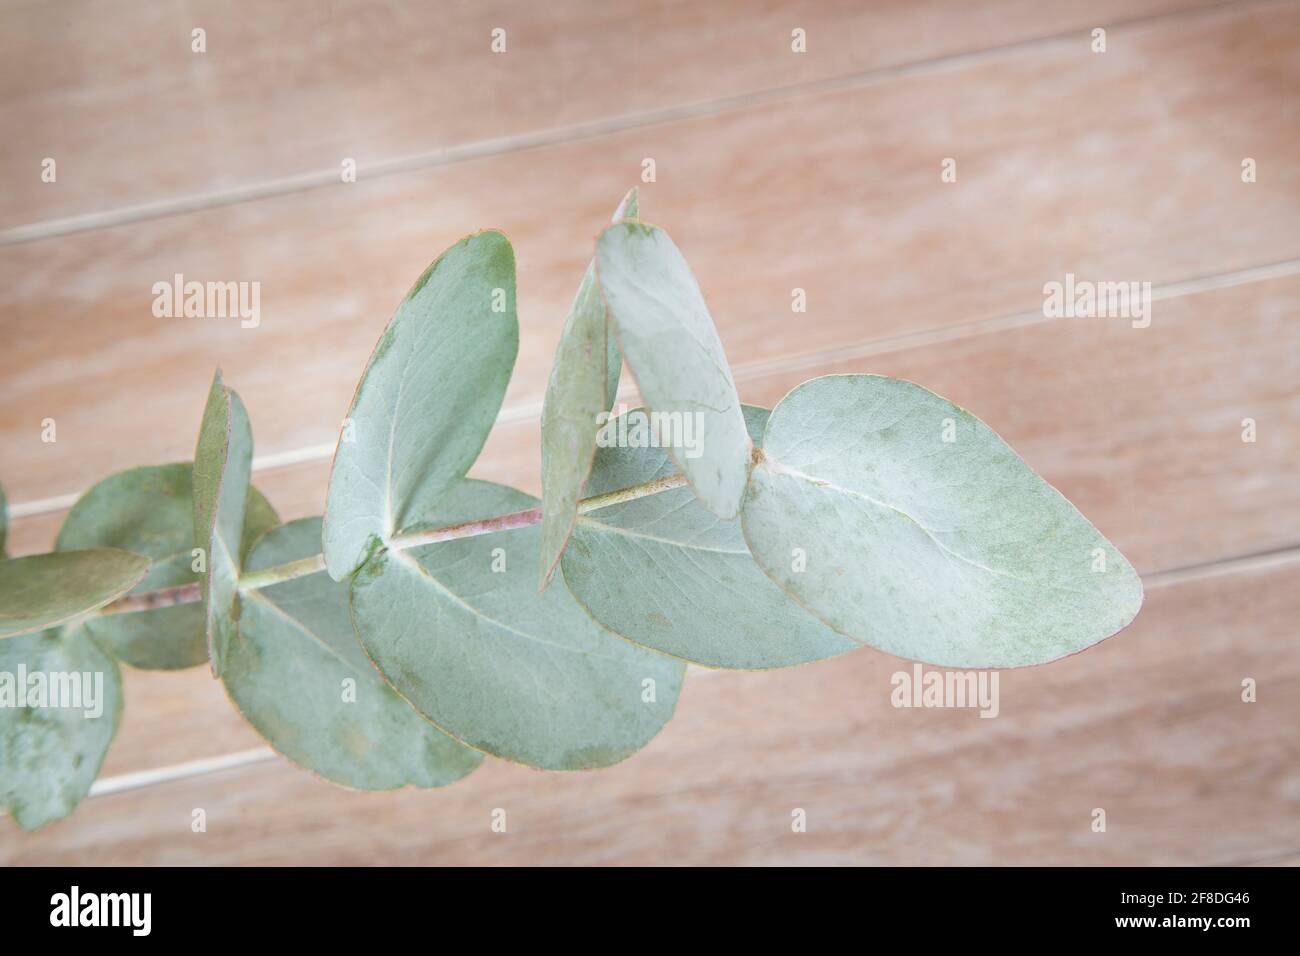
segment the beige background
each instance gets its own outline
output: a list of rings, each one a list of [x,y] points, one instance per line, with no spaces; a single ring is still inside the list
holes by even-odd
[[[907,664],[872,650],[775,674],[693,673],[674,721],[641,755],[601,773],[545,774],[493,761],[451,789],[376,795],[346,792],[272,757],[203,669],[169,675],[126,671],[127,712],[95,793],[71,818],[30,836],[0,819],[0,861],[8,863],[1275,863],[1300,861],[1300,314],[1300,4],[1193,0],[817,2],[279,3],[6,0],[0,7],[0,474],[16,513],[11,539],[18,554],[45,549],[74,496],[113,469],[190,457],[210,371],[218,364],[250,408],[258,449],[256,481],[287,518],[319,513],[337,426],[372,345],[408,285],[443,247],[476,228],[502,227],[518,252],[521,353],[500,425],[474,474],[537,491],[538,410],[555,342],[596,231],[651,156],[658,181],[642,185],[642,216],[668,228],[693,262],[747,401],[773,405],[794,383],[830,371],[872,371],[919,380],[986,419],[1132,558],[1149,586],[1146,606],[1131,629],[1080,656],[1001,675],[1001,715],[892,709],[889,676]],[[1102,318],[1044,319],[1042,285],[1069,272],[1087,280],[1151,281],[1157,299],[1150,329]],[[153,318],[151,284],[179,272],[188,278],[260,281],[263,322]],[[790,313],[793,287],[807,289],[808,313]],[[495,807],[509,812],[508,834],[488,830]],[[489,52],[495,26],[507,28],[508,53]],[[343,159],[358,161],[358,183],[338,182]],[[57,419],[58,442],[40,442],[41,419]],[[42,158],[56,158],[58,182],[40,182]],[[957,159],[957,183],[939,182],[944,157]],[[1259,702],[1240,702],[1244,677],[1258,681]],[[207,810],[208,833],[189,831],[193,808]],[[807,30],[808,53],[790,52],[793,28]],[[792,808],[807,811],[808,833],[791,833]],[[207,53],[189,51],[193,28],[207,30]],[[1106,808],[1108,832],[1090,831],[1094,807]],[[1092,52],[1092,28],[1107,28],[1107,52]],[[1242,158],[1257,161],[1258,182],[1242,183]],[[1242,443],[1245,417],[1256,420],[1258,441]]]

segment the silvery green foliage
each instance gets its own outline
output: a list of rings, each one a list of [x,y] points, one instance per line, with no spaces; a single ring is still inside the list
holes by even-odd
[[[754,558],[777,584],[842,634],[897,655],[949,667],[1012,667],[1045,662],[1075,653],[1120,630],[1134,618],[1143,600],[1142,584],[1130,563],[1058,492],[1038,476],[985,423],[919,385],[882,376],[844,375],[819,378],[793,389],[774,410],[765,429],[762,460],[754,467],[741,521]],[[790,558],[796,548],[805,553],[796,569]]]
[[[190,462],[138,467],[109,476],[87,491],[70,510],[60,529],[55,547],[60,551],[97,547],[114,547],[144,555],[153,561],[149,571],[130,593],[146,593],[196,583],[201,577],[194,570],[194,524]],[[168,670],[195,666],[209,660],[202,605],[187,603],[130,613],[93,617],[84,622],[89,635],[117,659],[135,668]],[[249,487],[241,537],[240,558],[246,557],[255,539],[280,522],[272,506],[256,488]]]
[[[694,416],[699,423],[700,453],[697,457],[669,448],[678,469],[684,473],[703,504],[719,518],[732,519],[739,513],[750,465],[751,447],[734,381],[716,330],[696,280],[679,249],[661,228],[646,224],[622,222],[608,227],[597,241],[597,275],[620,346],[649,407],[657,412]]]
[[[84,550],[47,553],[0,561],[0,593],[5,599],[0,608],[0,639],[51,627],[92,611],[126,594],[143,578],[150,565],[148,558],[115,548],[93,548]]]
[[[117,729],[122,709],[121,679],[117,664],[90,640],[78,621],[9,636],[0,642],[0,811],[9,813],[22,829],[32,830],[68,815],[89,791]],[[80,614],[104,604],[106,590],[114,597],[125,593],[148,569],[148,558],[115,549],[91,549],[37,556],[39,564],[55,570],[52,585],[45,571],[36,571],[36,585],[22,568],[35,566],[31,559],[9,559],[3,544],[8,521],[7,502],[0,487],[0,623],[21,627],[32,620],[51,621],[62,619],[70,606]],[[32,694],[49,693],[52,672],[77,680],[80,707],[48,707]],[[94,573],[69,575],[63,573],[88,560]],[[106,589],[106,580],[115,576],[111,569],[119,565],[129,572]],[[103,551],[110,552],[107,560],[93,556]]]
[[[863,644],[946,667],[1004,667],[1047,662],[1087,647],[1131,622],[1142,601],[1141,581],[1114,546],[977,418],[917,385],[876,375],[827,376],[799,385],[771,411],[742,406],[700,289],[675,243],[658,227],[618,220],[601,235],[567,322],[546,396],[542,502],[507,487],[465,478],[499,411],[518,348],[514,252],[500,232],[480,232],[454,245],[432,264],[394,314],[362,376],[336,452],[324,517],[284,524],[249,484],[253,435],[240,398],[215,376],[193,463],[137,469],[101,481],[70,512],[54,554],[0,561],[0,637],[0,671],[43,668],[91,670],[105,675],[105,716],[98,722],[59,711],[0,710],[0,803],[28,828],[66,815],[87,792],[115,729],[121,699],[115,658],[147,667],[183,666],[206,654],[236,705],[272,746],[301,766],[347,786],[368,789],[446,785],[473,771],[485,754],[556,771],[605,767],[644,747],[672,717],[688,660],[712,667],[773,668],[833,657]],[[651,412],[698,416],[700,445],[600,447],[597,416],[612,404],[621,360],[612,327]],[[161,588],[190,585],[187,558],[197,547],[206,558],[195,607],[153,608]],[[631,193],[614,219],[636,217]],[[0,550],[6,520],[0,491]]]
[[[453,741],[418,714],[379,676],[352,632],[347,583],[334,582],[324,570],[242,595],[238,638],[231,644],[222,677],[230,696],[249,722],[284,755],[332,781],[358,789],[381,790],[405,786],[436,787],[458,780],[478,766],[482,755]],[[258,541],[247,563],[250,572],[320,553],[321,519],[309,517],[275,528]]]
[[[192,472],[192,498],[195,540],[204,555],[205,569],[201,574],[200,585],[211,668],[214,676],[220,676],[226,649],[237,632],[238,610],[238,583],[241,571],[241,541],[250,474],[253,443],[248,416],[238,395],[223,385],[219,370],[213,381],[201,425]]]
[[[663,727],[674,711],[684,669],[680,662],[636,648],[609,635],[590,619],[562,586],[537,593],[540,529],[536,525],[398,551],[376,553],[353,579],[351,599],[357,632],[370,658],[397,690],[434,723],[473,748],[526,765],[557,771],[603,767],[629,757]],[[537,500],[520,492],[487,482],[465,481],[450,493],[430,520],[437,525],[451,525],[531,508]]]
[[[323,545],[327,568],[335,581],[349,577],[373,552],[426,515],[465,474],[478,455],[498,413],[518,350],[514,253],[501,232],[487,231],[468,237],[447,250],[423,274],[401,304],[372,354],[354,397],[332,467],[324,521]]]
[[[859,645],[809,615],[765,576],[749,555],[738,518],[726,521],[711,514],[687,488],[683,487],[594,510],[579,517],[563,561],[564,578],[574,595],[602,625],[636,643],[707,667],[753,669],[781,667],[836,656]],[[596,496],[672,474],[677,470],[664,449],[651,447],[607,447],[599,449],[586,490]],[[744,405],[745,420],[754,443],[760,444],[768,411]],[[633,418],[645,410],[633,410],[626,417]]]
[[[23,829],[31,830],[68,815],[89,791],[117,729],[122,707],[121,681],[117,665],[76,624],[21,635],[0,642],[0,696],[5,705],[0,708],[0,810],[9,812]],[[95,702],[97,715],[83,707],[28,707],[31,683],[17,681],[20,675],[43,674],[47,683],[49,674],[75,675],[78,681],[89,679],[93,689],[95,676],[99,674],[101,695]],[[5,681],[11,682],[12,701],[5,699]]]
[[[101,607],[124,595],[144,577],[150,566],[149,558],[115,546],[115,542],[86,542],[51,553],[10,560],[5,549],[8,524],[8,508],[4,490],[0,485],[0,599],[0,639],[52,627]]]
[[[576,519],[578,503],[596,451],[597,431],[592,425],[615,402],[622,360],[615,336],[610,332],[603,296],[596,278],[594,259],[588,266],[577,291],[556,352],[542,410],[541,475],[543,494],[543,513],[541,529],[541,586],[544,590],[551,580]],[[613,215],[613,222],[637,218],[639,212],[636,188],[626,195]]]

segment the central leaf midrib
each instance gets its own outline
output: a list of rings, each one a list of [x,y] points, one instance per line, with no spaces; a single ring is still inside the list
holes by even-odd
[[[901,508],[879,500],[862,492],[842,486],[826,479],[815,477],[795,468],[780,463],[770,458],[765,458],[762,464],[774,473],[787,475],[805,482],[817,488],[829,489],[867,502],[884,510],[891,511],[901,516],[919,528],[941,552],[989,574],[1011,578],[1015,580],[1024,580],[1006,571],[989,567],[948,547],[920,520]]]
[[[391,414],[390,427],[388,439],[387,459],[384,485],[385,489],[385,538],[391,537],[396,531],[396,522],[392,506],[393,499],[394,459],[397,431],[401,405],[408,371],[415,348],[408,345],[399,377],[397,391]]]
[[[412,557],[401,551],[389,551],[419,575],[421,579],[429,582],[459,606],[475,617],[521,638],[571,654],[614,663],[625,667],[625,662],[617,658],[612,658],[589,651],[565,646],[518,629],[487,614],[469,603]]]
[[[365,676],[365,672],[339,652],[336,648],[260,591],[251,591],[240,596],[244,598],[254,600],[261,605],[270,609],[279,617],[288,622],[303,634],[317,643],[332,656],[343,664],[354,673],[360,676]]]
[[[734,550],[706,546],[674,540],[640,531],[636,531],[603,522],[586,515],[579,515],[577,519],[579,523],[590,525],[599,530],[603,530],[633,538],[644,539],[675,547],[703,552],[714,553],[736,556],[749,555],[748,549]]]
[[[242,567],[241,562],[237,560],[220,528],[215,526],[213,537],[214,542],[219,545],[229,565],[234,568],[236,577],[238,577]]]

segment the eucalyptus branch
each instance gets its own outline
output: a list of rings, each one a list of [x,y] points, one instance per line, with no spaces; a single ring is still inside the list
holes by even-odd
[[[609,767],[645,746],[673,715],[688,664],[757,671],[830,658],[862,645],[948,668],[995,668],[1043,663],[1078,652],[1127,625],[1142,604],[1142,583],[1125,557],[978,418],[918,385],[876,375],[828,375],[797,386],[771,410],[742,404],[707,306],[683,255],[663,230],[642,222],[634,189],[600,236],[565,323],[541,413],[541,501],[504,485],[465,478],[498,418],[519,345],[514,252],[501,232],[481,231],[452,246],[432,264],[398,307],[361,377],[339,441],[322,516],[283,523],[250,481],[254,438],[244,405],[217,373],[211,385],[193,461],[137,468],[102,479],[70,509],[52,553],[0,561],[0,672],[67,670],[104,674],[105,710],[116,713],[123,693],[116,660],[145,670],[209,665],[243,715],[282,754],[325,778],[362,791],[449,785],[474,770],[486,754],[545,770]],[[114,727],[60,716],[56,735],[22,708],[0,708],[0,737],[24,758],[0,767],[0,805],[29,829],[66,815],[89,790]],[[422,513],[431,501],[446,514],[494,516],[391,534],[388,515]],[[649,407],[609,417],[625,362]],[[292,579],[303,593],[273,608],[250,593]],[[659,507],[625,507],[638,499],[689,486]],[[198,582],[186,582],[195,549],[207,558]],[[153,563],[153,590],[131,595]],[[485,536],[511,530],[509,549]],[[583,488],[618,489],[582,499]]]
[[[436,543],[467,538],[530,526],[542,522],[542,508],[536,507],[491,517],[398,535],[391,540],[389,549],[401,551]],[[98,610],[99,615],[134,613],[200,601],[201,597],[199,582],[128,595]],[[324,571],[324,554],[315,555],[248,573],[239,580],[240,592],[254,591]],[[577,506],[580,514],[685,486],[686,478],[681,474],[674,474],[580,500]]]
[[[134,594],[121,598],[101,608],[95,613],[99,615],[108,615],[139,612],[198,602],[201,598],[200,583],[196,582]]]
[[[324,570],[323,554],[316,554],[305,558],[270,567],[244,575],[239,581],[239,591],[244,592],[258,590],[275,584],[318,573]]]

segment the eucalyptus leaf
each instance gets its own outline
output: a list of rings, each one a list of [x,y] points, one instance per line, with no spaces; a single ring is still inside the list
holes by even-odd
[[[7,557],[6,546],[6,542],[8,522],[8,516],[7,499],[2,485],[0,485],[0,561]]]
[[[751,462],[751,447],[735,385],[720,340],[695,279],[680,251],[664,231],[652,225],[624,222],[609,226],[597,241],[597,273],[613,329],[648,406],[656,412],[693,417],[689,423],[680,420],[678,428],[692,427],[699,435],[699,445],[685,452],[672,448],[673,458],[702,502],[717,516],[728,520],[738,515]]]
[[[607,376],[605,408],[610,410],[615,406],[623,361],[623,357],[605,311],[602,294],[601,301],[601,312],[606,331],[607,355],[606,364]],[[638,189],[633,187],[624,197],[612,218],[612,222],[640,219]],[[595,283],[595,258],[588,267]]]
[[[701,505],[688,488],[676,488],[581,514],[563,559],[563,575],[571,591],[598,622],[639,645],[710,667],[745,669],[774,668],[828,658],[861,646],[832,630],[797,605],[757,568],[744,541],[739,520],[722,521]],[[661,447],[601,447],[586,488],[589,495],[600,495],[676,473],[676,467]],[[754,444],[759,444],[769,412],[759,407],[743,406],[746,424]],[[627,422],[612,426],[616,434],[630,432]],[[644,409],[623,416],[635,422]]]
[[[548,586],[573,527],[577,505],[595,453],[600,414],[611,407],[616,396],[622,359],[614,336],[609,333],[604,302],[596,279],[594,259],[588,266],[571,307],[554,360],[542,410],[541,475],[543,498],[541,588]],[[626,194],[613,215],[613,222],[637,216],[637,193],[635,187]]]
[[[55,548],[61,551],[94,547],[116,547],[148,556],[153,562],[147,575],[130,593],[137,594],[192,584],[201,579],[192,569],[195,548],[191,464],[183,462],[125,470],[103,479],[84,494],[70,510],[60,530]],[[191,603],[87,619],[85,626],[93,639],[119,661],[140,669],[176,669],[195,666],[209,659],[203,609],[200,604]],[[280,521],[273,508],[257,488],[249,487],[241,535],[240,558],[246,558],[255,540]]]
[[[447,250],[428,268],[398,308],[378,344],[361,379],[341,435],[331,471],[323,534],[324,555],[329,573],[337,581],[353,573],[374,550],[431,510],[447,491],[462,478],[479,453],[499,411],[518,350],[514,253],[507,239],[497,231],[473,234]]]
[[[227,647],[237,630],[242,530],[251,469],[253,442],[247,414],[237,393],[222,384],[220,372],[215,374],[201,426],[192,472],[192,499],[194,518],[194,540],[205,552],[205,567],[201,580],[205,632],[213,676],[220,676]]]
[[[124,595],[142,579],[150,566],[149,558],[115,548],[94,548],[86,550],[48,553],[0,561],[0,639],[51,627],[98,608]]]
[[[428,722],[384,682],[364,653],[353,631],[348,602],[348,584],[335,582],[323,571],[242,594],[238,637],[230,644],[222,677],[231,698],[255,729],[286,757],[332,781],[358,789],[383,790],[405,786],[436,787],[455,782],[480,765],[482,755],[458,743]],[[248,570],[255,571],[319,554],[321,519],[308,517],[279,527],[260,540],[248,562]]]
[[[634,647],[598,627],[562,586],[537,593],[539,530],[534,526],[451,540],[403,551],[383,550],[372,556],[352,580],[353,623],[367,653],[395,689],[438,726],[475,749],[542,769],[567,770],[601,767],[619,762],[646,744],[673,715],[684,672],[681,662]],[[503,486],[472,480],[457,486],[427,523],[431,526],[451,525],[531,508],[537,499]]]
[[[743,531],[756,560],[776,583],[837,630],[892,654],[948,667],[1009,667],[1047,662],[1084,649],[1128,625],[1142,604],[1142,584],[1130,563],[1063,496],[1032,471],[989,427],[962,409],[916,384],[880,376],[842,375],[817,378],[792,390],[773,411],[765,430],[762,459],[753,470],[742,516]]]
[[[76,625],[21,635],[0,643],[0,809],[8,811],[23,829],[32,830],[68,815],[89,791],[117,729],[122,707],[121,680],[116,664]],[[79,706],[49,706],[53,704],[75,704]]]

